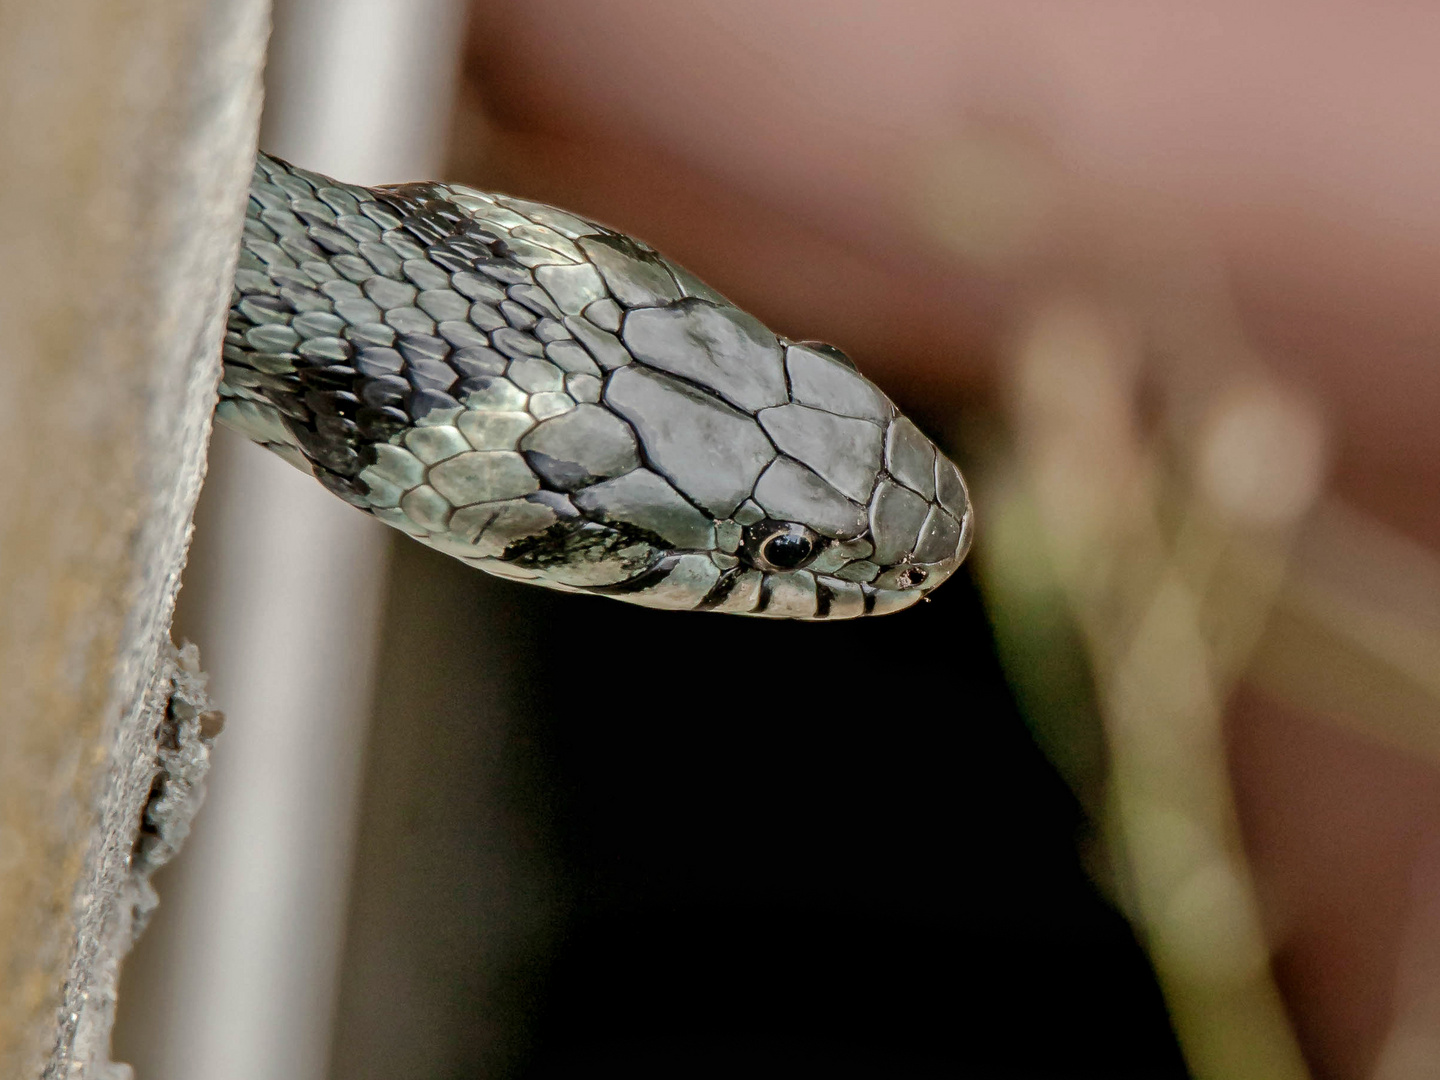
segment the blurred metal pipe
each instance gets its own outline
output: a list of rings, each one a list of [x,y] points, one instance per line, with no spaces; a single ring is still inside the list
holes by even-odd
[[[163,896],[155,949],[165,960],[145,1007],[130,1003],[137,1027],[125,1041],[148,1049],[137,1063],[148,1080],[317,1080],[325,1075],[343,937],[359,776],[383,594],[388,534],[324,492],[319,485],[258,448],[219,432],[193,564],[198,607],[190,627],[230,722],[215,751],[209,801]],[[458,65],[463,12],[457,0],[293,0],[277,4],[262,145],[285,158],[348,181],[369,183],[425,177],[439,166]]]
[[[441,164],[458,75],[465,10],[462,0],[278,0],[267,79],[268,99],[261,140],[271,152],[352,183],[371,184],[435,177]]]

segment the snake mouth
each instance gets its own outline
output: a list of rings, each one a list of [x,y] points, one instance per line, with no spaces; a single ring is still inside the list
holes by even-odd
[[[649,566],[629,579],[609,585],[592,587],[589,591],[621,598],[654,591],[665,585],[676,571],[689,559],[701,558],[709,562],[708,556],[701,553],[677,553],[671,552],[660,557]],[[719,576],[710,583],[702,581],[678,583],[677,594],[690,593],[689,601],[674,604],[698,611],[718,610],[731,598],[747,572],[754,574],[754,568],[741,565],[720,571]],[[771,593],[764,583],[772,576],[763,572],[756,606],[748,613],[763,614]]]
[[[920,585],[899,588],[850,582],[806,571],[768,572],[744,564],[718,571],[706,552],[669,551],[624,580],[569,588],[575,591],[612,597],[649,607],[699,611],[719,611],[761,617],[815,621],[839,621],[902,610],[923,599],[930,580],[944,580],[941,574]]]
[[[649,565],[628,578],[614,583],[589,586],[586,591],[603,595],[618,596],[646,591],[664,582],[678,566],[681,559],[680,554],[662,554]]]

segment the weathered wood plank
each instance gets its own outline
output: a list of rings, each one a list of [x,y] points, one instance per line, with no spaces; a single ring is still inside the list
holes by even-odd
[[[168,624],[203,466],[219,341],[257,126],[267,4],[261,0],[0,0],[0,464],[0,1076],[102,1077],[112,1073],[105,1052],[113,976],[136,893],[130,858],[157,764],[157,734],[164,716]]]

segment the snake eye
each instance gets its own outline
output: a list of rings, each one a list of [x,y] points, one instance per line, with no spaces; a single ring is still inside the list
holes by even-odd
[[[800,524],[765,521],[751,527],[747,532],[745,546],[754,564],[762,570],[787,571],[801,568],[813,558],[820,546],[820,538],[810,529]]]
[[[796,533],[785,533],[774,536],[766,542],[762,549],[762,553],[768,562],[780,569],[795,569],[808,560],[813,551],[813,542],[806,536]]]

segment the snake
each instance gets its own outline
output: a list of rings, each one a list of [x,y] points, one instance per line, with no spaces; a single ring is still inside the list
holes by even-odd
[[[254,168],[226,327],[216,418],[315,478],[334,495],[428,546],[500,577],[664,609],[707,610],[802,620],[835,620],[907,609],[952,575],[968,553],[975,527],[970,495],[960,470],[840,349],[782,337],[643,241],[552,206],[455,184],[415,182],[369,188],[338,181],[260,152]]]

